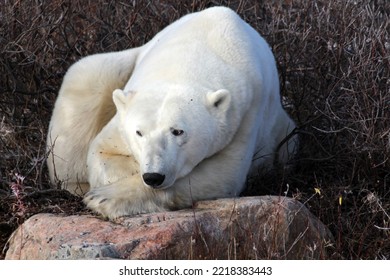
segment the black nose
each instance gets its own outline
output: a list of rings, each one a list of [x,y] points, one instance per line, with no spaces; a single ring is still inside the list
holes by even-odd
[[[163,182],[166,176],[158,173],[144,173],[143,175],[143,179],[146,184],[154,188],[155,188],[161,185]]]

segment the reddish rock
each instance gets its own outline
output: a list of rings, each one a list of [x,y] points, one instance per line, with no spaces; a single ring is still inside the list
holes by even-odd
[[[114,222],[102,220],[92,216],[62,216],[50,214],[39,214],[32,217],[17,229],[10,239],[6,259],[84,259],[107,258],[132,259],[319,259],[326,258],[326,247],[330,244],[332,237],[328,229],[299,202],[291,198],[271,196],[262,196],[199,202],[193,209],[177,211],[147,214],[119,219]]]

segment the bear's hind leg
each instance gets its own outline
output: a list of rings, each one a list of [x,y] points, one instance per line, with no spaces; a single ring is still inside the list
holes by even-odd
[[[112,98],[113,90],[124,87],[132,73],[139,49],[132,49],[120,52],[93,55],[82,59],[70,68],[64,78],[53,112],[49,127],[47,139],[47,147],[48,157],[47,162],[51,183],[54,185],[60,182],[62,187],[77,195],[82,195],[88,189],[86,160],[90,143],[100,131],[114,115],[116,110]]]

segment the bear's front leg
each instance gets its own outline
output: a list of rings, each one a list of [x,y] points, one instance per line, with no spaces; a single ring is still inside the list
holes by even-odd
[[[159,212],[167,210],[164,204],[165,199],[168,199],[169,195],[164,191],[154,191],[147,187],[139,184],[139,179],[135,177],[130,177],[111,184],[98,186],[89,191],[84,198],[84,202],[87,206],[89,208],[109,219],[114,219],[123,216],[134,215],[142,213]]]
[[[92,157],[94,164],[88,166],[93,178],[90,182],[91,188],[84,198],[84,203],[91,209],[107,218],[112,219],[122,216],[133,215],[141,213],[158,212],[166,210],[166,202],[170,196],[165,190],[154,190],[149,187],[144,185],[141,177],[138,172],[138,168],[137,164],[132,157],[123,155],[102,153],[99,152]]]
[[[91,144],[87,160],[89,181],[91,188],[84,198],[87,207],[108,218],[113,219],[120,216],[131,215],[142,213],[162,211],[166,209],[164,205],[171,195],[163,190],[154,190],[144,185],[141,177],[139,173],[139,166],[122,140],[115,123],[115,116],[111,122],[102,130]]]

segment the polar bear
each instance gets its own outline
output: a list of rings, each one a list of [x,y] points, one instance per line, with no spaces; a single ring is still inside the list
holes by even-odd
[[[65,189],[83,195],[86,206],[111,219],[122,216],[190,207],[195,201],[238,196],[243,189],[247,176],[272,167],[275,161],[284,164],[296,151],[297,139],[293,132],[295,125],[281,105],[278,75],[274,57],[267,42],[231,9],[223,7],[215,7],[187,15],[162,30],[148,43],[140,47],[123,51],[88,56],[71,66],[64,78],[49,127],[47,143],[49,172],[52,183],[60,181]]]

